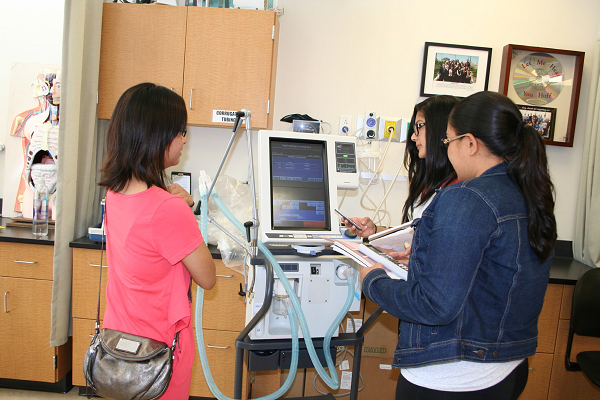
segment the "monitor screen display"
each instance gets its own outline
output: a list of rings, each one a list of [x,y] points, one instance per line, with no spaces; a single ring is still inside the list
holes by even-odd
[[[318,141],[276,138],[270,138],[271,194],[271,230],[296,230],[327,231],[331,229],[330,220],[326,142]]]

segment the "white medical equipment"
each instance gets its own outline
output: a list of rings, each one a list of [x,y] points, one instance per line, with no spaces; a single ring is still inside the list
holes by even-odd
[[[264,244],[286,244],[294,246],[301,252],[316,253],[322,249],[311,247],[323,244],[332,244],[331,240],[350,239],[344,235],[346,228],[340,226],[339,217],[334,211],[337,200],[337,189],[353,189],[358,187],[355,138],[284,131],[274,131],[260,130],[258,140],[257,172],[259,187],[259,235]],[[348,269],[351,262],[340,256],[328,256],[310,257],[295,255],[295,256],[275,256],[299,300],[312,337],[324,337],[329,326],[341,309],[348,289],[346,279],[338,277],[339,268]],[[286,296],[281,280],[275,279],[273,303],[267,314],[250,333],[251,340],[291,338],[291,330],[283,302]],[[258,311],[264,302],[265,284],[265,267],[256,267],[254,291],[247,301],[246,324]],[[350,311],[359,310],[360,291],[356,287],[355,296]],[[336,328],[334,336],[339,334]]]
[[[358,310],[361,292],[357,288],[358,272],[351,266],[354,262],[337,255],[313,257],[295,254],[275,257],[262,241],[258,240],[259,234],[272,243],[311,245],[326,242],[323,235],[340,238],[339,221],[334,211],[337,185],[331,178],[344,174],[354,178],[340,181],[342,186],[355,187],[356,165],[345,161],[354,154],[353,137],[335,141],[334,137],[286,132],[260,131],[259,136],[258,172],[261,177],[261,222],[259,223],[256,200],[251,138],[250,111],[243,110],[237,113],[232,138],[210,187],[201,185],[201,231],[206,233],[208,221],[214,222],[208,214],[208,200],[213,201],[240,233],[245,231],[249,242],[243,245],[248,255],[249,278],[246,283],[247,325],[236,341],[236,367],[234,397],[240,396],[244,346],[249,336],[259,339],[291,338],[292,356],[288,378],[278,391],[260,399],[278,399],[290,388],[298,366],[299,350],[298,336],[303,336],[308,354],[318,373],[328,386],[338,389],[339,381],[330,351],[331,338],[338,333],[338,326],[349,310]],[[253,192],[253,218],[242,225],[224,205],[213,188],[235,138],[236,131],[245,120],[249,157],[249,184]],[[211,391],[218,399],[227,399],[214,384],[206,356],[202,328],[203,290],[198,286],[196,310],[196,333],[202,368]],[[323,348],[329,373],[325,371],[313,345],[311,336],[324,337],[318,346]],[[278,206],[290,206],[293,212],[277,213]],[[362,341],[355,342],[359,351]],[[340,160],[333,162],[338,155]]]
[[[330,325],[342,308],[344,304],[348,290],[348,282],[341,272],[350,268],[350,261],[339,256],[302,257],[289,255],[275,256],[288,281],[298,297],[312,337],[319,338],[325,336]],[[254,340],[265,339],[291,339],[291,330],[285,304],[289,296],[285,291],[280,279],[276,277],[274,285],[272,303],[268,312],[250,333],[250,339]],[[265,298],[266,267],[258,267],[256,271],[256,282],[254,288],[254,296],[247,304],[246,322],[250,321],[263,305]],[[360,306],[360,291],[355,289],[355,294],[350,311],[358,311]],[[337,337],[339,332],[337,328],[332,336]]]
[[[258,144],[257,173],[260,186],[259,195],[260,239],[266,244],[293,244],[308,245],[331,244],[329,240],[348,239],[343,233],[346,229],[340,230],[339,218],[334,211],[337,201],[337,189],[358,189],[358,178],[355,137],[324,135],[297,132],[260,130],[258,134]]]

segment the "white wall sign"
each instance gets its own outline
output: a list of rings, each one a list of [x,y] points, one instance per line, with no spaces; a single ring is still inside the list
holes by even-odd
[[[213,110],[213,115],[212,122],[215,123],[228,123],[233,124],[235,120],[236,116],[236,111],[218,110]]]

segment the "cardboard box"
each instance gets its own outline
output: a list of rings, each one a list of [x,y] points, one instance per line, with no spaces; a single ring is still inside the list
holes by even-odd
[[[322,393],[330,393],[336,395],[347,393],[349,393],[349,388],[340,387],[340,389],[334,390],[328,387],[318,375],[315,368],[306,369],[306,374],[304,390],[304,397],[323,395],[317,391],[317,387]],[[347,371],[341,371],[339,367],[336,368],[339,380],[342,381],[342,372],[343,372],[351,378],[353,357],[347,354],[345,358],[349,363],[349,367]],[[349,346],[349,350],[354,354],[354,348]],[[337,358],[336,364],[340,361],[340,357]]]
[[[365,303],[366,299],[362,297],[360,302],[360,306],[359,311],[355,311],[349,312],[353,319],[354,319],[356,330],[360,329],[364,320]],[[340,333],[344,332],[349,333],[353,333],[352,328],[353,326],[350,317],[343,318],[342,324],[343,330],[340,330]]]
[[[365,339],[363,344],[362,355],[363,359],[369,357],[386,358],[393,359],[394,352],[398,341],[398,326],[399,320],[384,311],[367,330],[365,334]],[[368,300],[365,300],[364,322],[368,319],[373,312],[377,309],[378,305]]]
[[[397,381],[400,374],[400,370],[395,368],[391,368],[392,358],[363,357],[361,360],[361,374],[365,383],[364,389],[358,393],[358,399],[394,399],[396,391]],[[359,381],[359,388],[361,387]]]
[[[359,382],[359,389],[364,386],[363,390],[358,391],[358,400],[387,399],[395,398],[396,385],[400,370],[391,368],[392,359],[388,358],[362,357],[360,372],[363,380]],[[315,377],[317,373],[315,369],[307,369],[304,391],[304,397],[321,395],[314,386],[324,393],[331,393],[335,395],[349,393],[349,389],[343,389],[331,390],[318,376],[315,383]],[[350,369],[352,365],[352,357],[347,357],[350,363]],[[342,373],[338,367],[337,372],[340,379]]]
[[[277,370],[273,371],[257,371],[253,372],[252,387],[252,398],[262,397],[272,393],[281,387],[287,378],[289,370]],[[305,375],[306,369],[298,369],[296,376],[290,388],[281,398],[293,398],[304,397],[305,379]],[[365,299],[363,298],[360,303],[360,310],[355,312],[350,312],[358,330],[361,326],[364,312],[364,305]],[[344,333],[348,332],[347,327],[352,325],[349,317],[345,317],[342,323]],[[316,371],[313,367],[311,370],[316,374]],[[352,358],[348,357],[351,364]],[[312,387],[312,380],[310,384]]]
[[[256,398],[260,397],[265,396],[272,393],[278,389],[279,380],[281,371],[279,370],[275,370],[271,371],[251,371],[250,373],[251,393],[250,391],[251,398]]]
[[[296,376],[289,390],[282,396],[279,398],[296,398],[303,397],[304,386],[305,382],[305,369],[298,369],[296,375]],[[282,370],[280,380],[280,387],[283,385],[289,374],[289,370]]]

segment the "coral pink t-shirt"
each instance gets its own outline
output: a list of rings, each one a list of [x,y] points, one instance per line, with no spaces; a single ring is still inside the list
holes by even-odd
[[[106,226],[108,271],[109,277],[106,290],[107,307],[104,316],[103,327],[151,338],[171,345],[176,332],[185,335],[187,340],[180,342],[181,348],[176,350],[173,380],[180,372],[190,376],[194,352],[191,323],[191,304],[188,297],[191,276],[181,261],[204,242],[191,209],[182,199],[154,186],[142,192],[130,195],[108,192],[106,203]],[[183,348],[183,342],[188,342],[188,348]]]

